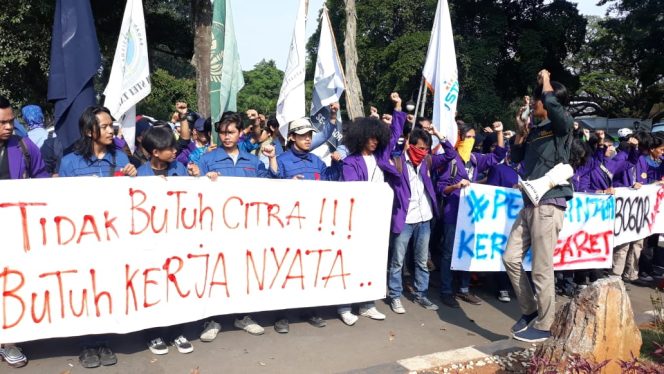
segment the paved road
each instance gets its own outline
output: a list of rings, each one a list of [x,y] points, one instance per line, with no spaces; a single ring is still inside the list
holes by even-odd
[[[395,315],[383,301],[376,304],[388,316],[384,322],[361,318],[355,326],[347,327],[336,317],[334,308],[324,308],[323,317],[329,322],[327,327],[318,329],[300,321],[291,323],[290,334],[278,334],[272,329],[275,313],[260,313],[255,315],[257,321],[267,328],[264,336],[253,336],[233,328],[231,317],[221,318],[222,331],[215,341],[205,344],[197,339],[202,323],[192,323],[185,326],[186,337],[190,338],[195,348],[193,353],[185,355],[179,353],[172,347],[167,355],[157,357],[148,351],[144,343],[147,339],[142,333],[114,336],[110,339],[111,346],[118,355],[119,362],[115,366],[84,370],[78,363],[78,339],[54,339],[22,344],[31,362],[23,369],[11,369],[4,362],[0,363],[0,373],[116,373],[189,373],[192,368],[199,367],[201,373],[287,373],[340,372],[382,364],[405,358],[469,346],[507,338],[509,328],[519,313],[515,300],[508,304],[500,303],[493,294],[479,291],[479,295],[486,301],[478,306],[463,304],[461,309],[452,309],[442,306],[438,312],[427,311],[408,300],[404,300],[406,315]],[[654,290],[629,285],[633,308],[637,314],[652,309],[649,297]],[[558,306],[568,300],[564,298],[558,298]],[[440,305],[440,300],[434,295],[431,299]],[[431,290],[432,296],[438,290]]]

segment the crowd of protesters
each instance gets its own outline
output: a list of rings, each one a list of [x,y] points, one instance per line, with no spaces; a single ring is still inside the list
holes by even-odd
[[[88,107],[79,119],[80,139],[66,151],[52,129],[46,126],[42,109],[35,105],[25,105],[20,111],[23,124],[19,122],[18,113],[6,99],[0,96],[0,179],[19,179],[53,177],[174,176],[269,178],[388,183],[394,192],[387,270],[387,301],[393,313],[407,313],[401,298],[408,293],[416,304],[428,310],[439,310],[438,300],[448,308],[460,308],[459,301],[477,305],[484,301],[470,290],[478,275],[450,269],[461,189],[475,183],[517,188],[519,179],[532,177],[526,147],[535,147],[528,141],[542,121],[562,120],[566,97],[564,86],[548,80],[548,74],[544,84],[540,83],[532,100],[528,96],[516,115],[517,132],[505,131],[500,120],[486,127],[476,126],[457,120],[459,139],[452,145],[427,118],[416,118],[402,110],[401,98],[396,92],[389,95],[394,111],[379,116],[376,112],[343,125],[343,144],[333,150],[327,164],[311,151],[326,143],[337,126],[338,102],[324,109],[326,122],[322,128],[314,126],[309,118],[296,119],[289,124],[286,139],[280,134],[278,122],[252,109],[243,114],[226,111],[217,122],[190,111],[186,102],[178,101],[169,122],[138,116],[136,126],[135,150],[131,151],[109,110],[101,106]],[[612,194],[615,187],[639,188],[645,184],[660,183],[664,177],[664,133],[650,133],[621,129],[617,140],[600,130],[592,132],[575,124],[566,133],[567,161],[574,169],[571,186],[574,191],[605,194]],[[654,277],[664,277],[664,248],[658,248],[658,235],[614,248],[613,269],[560,272],[555,275],[555,289],[559,294],[571,296],[598,278],[612,275],[643,285],[654,285]],[[521,276],[520,261],[515,267],[505,258],[507,273],[491,274],[497,298],[502,302],[510,302],[510,293],[534,285],[536,294],[554,292],[541,284],[550,282],[534,275],[528,280]],[[170,342],[181,353],[193,352],[193,346],[182,333],[181,325],[145,330],[147,347],[155,354],[167,354]],[[81,365],[88,368],[117,363],[115,353],[97,337],[80,337],[83,350],[79,358]],[[550,305],[540,306],[533,313],[533,303],[519,299],[523,316],[512,329],[516,336],[534,320],[539,330],[548,333],[551,316]],[[346,305],[337,306],[338,316],[347,325],[354,325],[361,316],[378,321],[386,318],[372,300],[356,306]],[[27,358],[17,345],[5,344],[0,349],[0,356],[12,366],[19,367],[27,364]],[[265,330],[249,314],[234,318],[234,326],[256,336]],[[200,341],[209,342],[215,339],[222,327],[213,319],[207,319],[200,335]],[[323,328],[327,324],[315,307],[299,311],[313,327]],[[550,200],[563,211],[572,189],[568,188]],[[288,318],[282,313],[273,326],[278,333],[288,333]],[[430,284],[435,284],[440,297],[430,300]],[[429,279],[437,268],[440,279]],[[524,334],[521,340],[540,341]]]

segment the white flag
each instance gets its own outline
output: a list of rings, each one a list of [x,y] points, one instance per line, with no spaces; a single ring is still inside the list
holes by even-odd
[[[321,28],[314,79],[314,85],[313,89],[311,115],[315,115],[323,107],[339,101],[345,89],[343,70],[339,58],[335,40],[329,17],[327,8],[324,6],[323,10]]]
[[[287,133],[288,123],[293,120],[305,117],[305,65],[306,47],[305,43],[306,9],[306,0],[300,0],[300,3],[292,38],[285,74],[277,104],[277,118],[280,125],[280,131],[285,138],[287,138]]]
[[[123,123],[123,134],[132,152],[134,148],[135,120],[135,105],[148,95],[151,91],[146,34],[142,0],[127,0],[122,24],[109,80],[104,92],[105,98],[104,105],[110,110],[112,115]]]
[[[455,117],[459,91],[458,75],[450,14],[447,0],[439,0],[423,72],[428,87],[434,94],[434,106],[432,122],[443,135],[453,144],[457,142],[458,133]]]

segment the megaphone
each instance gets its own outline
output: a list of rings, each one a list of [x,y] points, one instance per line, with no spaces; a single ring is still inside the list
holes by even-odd
[[[572,177],[574,173],[573,168],[568,164],[559,163],[542,177],[535,180],[520,180],[519,185],[520,189],[525,192],[528,197],[535,206],[538,206],[541,199],[549,190],[559,185],[569,185],[568,179]]]

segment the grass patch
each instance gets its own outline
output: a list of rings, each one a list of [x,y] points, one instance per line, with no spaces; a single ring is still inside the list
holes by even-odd
[[[640,353],[642,358],[649,361],[660,364],[664,363],[664,357],[661,352],[657,354],[658,350],[664,345],[664,333],[651,329],[640,329],[641,333],[643,342]]]

